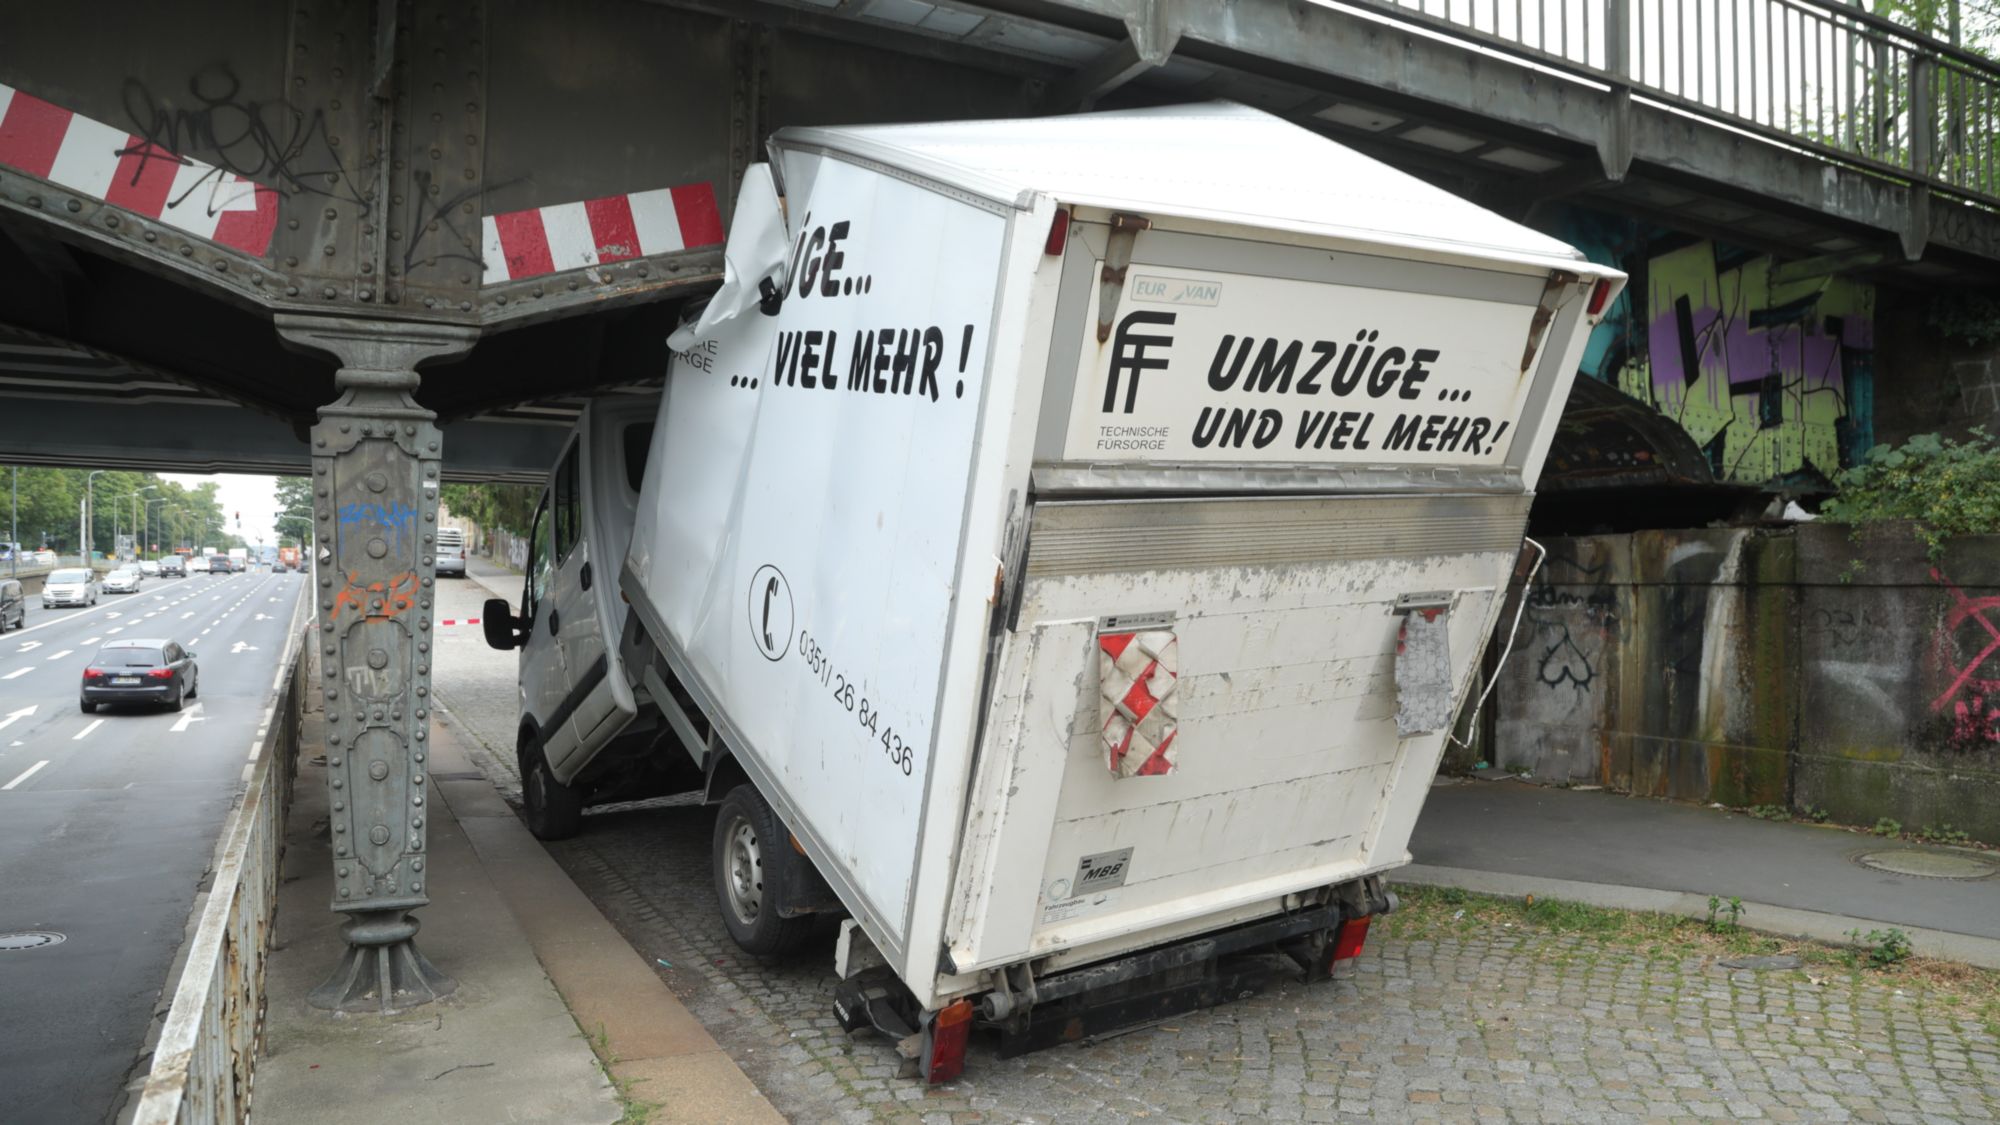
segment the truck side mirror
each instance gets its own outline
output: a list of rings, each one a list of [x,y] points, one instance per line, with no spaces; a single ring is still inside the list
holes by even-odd
[[[520,647],[525,639],[521,623],[512,612],[509,603],[504,599],[487,599],[483,605],[481,624],[486,643],[492,648],[504,651]]]

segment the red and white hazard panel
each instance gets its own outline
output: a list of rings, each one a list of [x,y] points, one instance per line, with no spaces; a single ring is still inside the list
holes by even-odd
[[[74,192],[176,228],[192,236],[224,245],[261,259],[267,253],[278,220],[278,192],[243,177],[173,153],[123,129],[106,125],[5,85],[0,85],[0,163]]]
[[[724,232],[712,186],[705,182],[487,216],[482,220],[484,241],[484,285],[643,257],[724,243]]]
[[[1114,777],[1155,776],[1173,772],[1178,761],[1175,746],[1177,732],[1178,638],[1170,628],[1139,631],[1097,634],[1102,738],[1108,768]]]

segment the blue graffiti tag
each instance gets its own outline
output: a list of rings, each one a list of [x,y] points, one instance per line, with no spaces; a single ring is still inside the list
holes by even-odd
[[[349,502],[338,508],[338,519],[343,527],[371,524],[386,529],[394,537],[397,549],[402,550],[404,536],[414,529],[418,511],[413,507],[398,500],[385,504],[366,502]]]

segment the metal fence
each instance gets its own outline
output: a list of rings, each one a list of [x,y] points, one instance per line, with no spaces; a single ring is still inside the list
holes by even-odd
[[[309,645],[291,647],[240,805],[226,822],[210,896],[199,920],[133,1121],[134,1125],[215,1125],[245,1121],[249,1113],[252,1072],[266,1004],[264,978],[279,884],[280,862],[299,748],[300,710]]]
[[[1841,0],[1341,0],[1350,7],[1368,9],[1545,66],[1631,90],[1634,95],[1776,141],[1980,202],[2000,204],[2000,64]]]

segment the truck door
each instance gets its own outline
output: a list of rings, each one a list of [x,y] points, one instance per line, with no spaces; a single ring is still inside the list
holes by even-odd
[[[596,585],[600,578],[615,580],[615,575],[599,575],[587,530],[584,497],[586,490],[584,435],[579,433],[564,454],[552,484],[549,504],[554,552],[549,598],[549,633],[559,647],[567,685],[565,696],[551,719],[560,719],[567,729],[560,743],[552,736],[549,741],[549,763],[558,780],[567,780],[583,762],[565,768],[578,749],[591,748],[590,736],[611,709],[604,627],[599,615]]]
[[[521,614],[529,621],[520,664],[520,686],[523,712],[533,717],[542,736],[544,751],[552,763],[574,750],[574,739],[560,712],[568,692],[568,678],[554,625],[560,620],[553,590],[555,554],[551,492],[544,493],[531,526]]]

